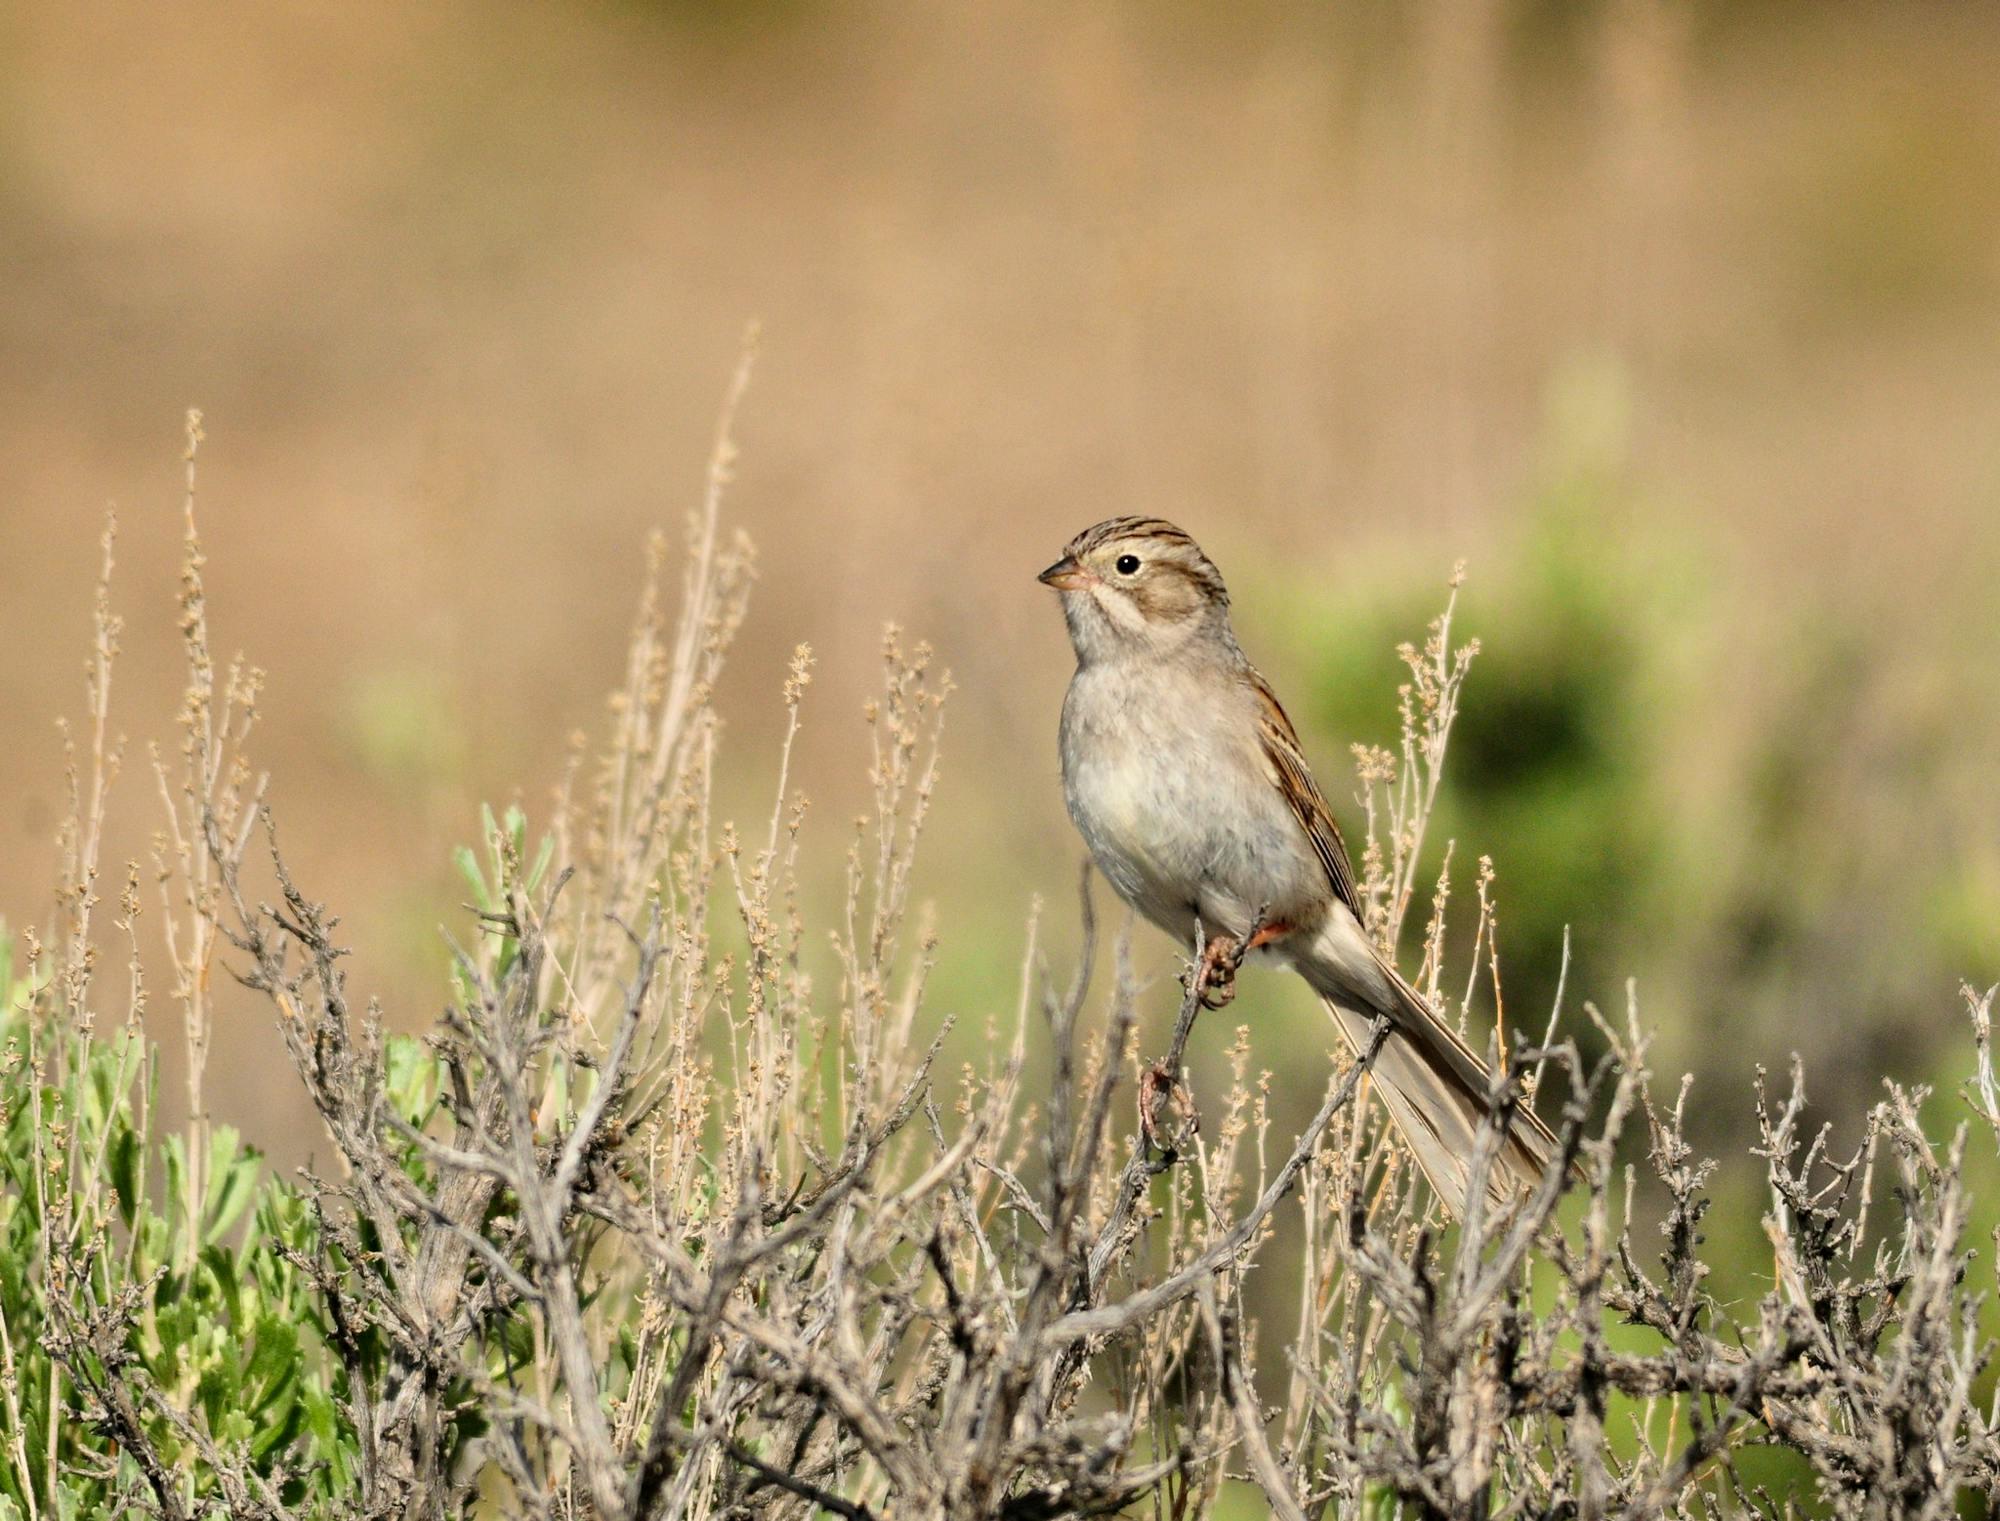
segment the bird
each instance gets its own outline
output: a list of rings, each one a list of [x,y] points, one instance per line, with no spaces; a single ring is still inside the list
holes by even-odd
[[[1462,1219],[1469,1204],[1471,1163],[1489,1112],[1493,1077],[1485,1062],[1400,974],[1369,933],[1353,867],[1331,809],[1310,770],[1296,730],[1269,684],[1242,651],[1231,625],[1229,593],[1215,564],[1185,531],[1158,517],[1121,516],[1087,527],[1037,579],[1057,591],[1077,663],[1060,713],[1059,746],[1065,804],[1099,871],[1135,911],[1185,945],[1202,944],[1202,966],[1227,983],[1246,956],[1295,970],[1314,989],[1350,1051],[1364,1054],[1380,1017],[1390,1026],[1373,1059],[1372,1079],[1387,1113],[1441,1202]],[[1502,1207],[1539,1184],[1558,1145],[1551,1131],[1525,1104],[1516,1106],[1485,1182],[1489,1202]]]

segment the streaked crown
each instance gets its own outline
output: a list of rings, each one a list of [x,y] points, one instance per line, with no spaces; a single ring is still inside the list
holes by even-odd
[[[1113,552],[1138,554],[1146,563],[1163,562],[1184,574],[1212,600],[1227,607],[1229,597],[1221,573],[1190,535],[1173,523],[1157,517],[1133,515],[1105,519],[1075,536],[1065,548],[1065,555],[1081,564],[1090,564]]]

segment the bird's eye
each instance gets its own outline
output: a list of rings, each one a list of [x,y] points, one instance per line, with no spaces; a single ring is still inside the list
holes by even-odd
[[[1137,572],[1140,567],[1140,559],[1136,555],[1126,554],[1119,557],[1116,563],[1116,570],[1123,575],[1131,575]]]

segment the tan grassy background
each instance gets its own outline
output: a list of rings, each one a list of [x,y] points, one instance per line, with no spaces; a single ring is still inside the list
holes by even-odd
[[[216,631],[271,671],[261,744],[297,868],[346,913],[361,982],[415,1027],[443,996],[436,926],[458,916],[449,856],[485,799],[542,805],[571,728],[593,723],[614,675],[646,530],[691,504],[745,319],[766,325],[732,512],[761,545],[764,579],[724,705],[736,716],[728,791],[762,814],[784,660],[801,639],[821,655],[804,768],[830,877],[865,751],[854,713],[884,618],[933,638],[961,685],[929,882],[946,928],[943,1003],[1000,1008],[1028,894],[1066,895],[1076,852],[1056,792],[1052,732],[1068,654],[1035,572],[1071,532],[1114,511],[1170,515],[1207,542],[1237,589],[1243,628],[1345,798],[1346,744],[1390,732],[1391,638],[1415,634],[1454,558],[1473,561],[1465,630],[1485,636],[1498,693],[1461,851],[1495,855],[1526,1001],[1549,980],[1551,934],[1578,922],[1584,990],[1609,998],[1637,971],[1674,1065],[1732,1068],[1806,1045],[1828,1095],[1871,1093],[1877,1071],[1956,1073],[1955,977],[1996,974],[2000,823],[1992,782],[2000,373],[2000,15],[1978,7],[1488,3],[1363,6],[747,4],[365,4],[6,6],[0,25],[0,905],[16,926],[44,916],[62,796],[52,717],[77,710],[98,514],[122,511],[123,728],[164,737],[178,692],[171,607],[182,409],[208,411],[203,483]],[[277,1038],[246,1005],[221,1034],[213,1103],[285,1156],[306,1145]],[[1580,692],[1607,703],[1572,772],[1537,770]],[[151,786],[133,766],[114,858],[144,851]]]

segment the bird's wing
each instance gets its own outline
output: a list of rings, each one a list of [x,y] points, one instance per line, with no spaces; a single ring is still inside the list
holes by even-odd
[[[1366,920],[1348,853],[1332,813],[1307,764],[1296,730],[1266,681],[1253,668],[1249,677],[1257,698],[1260,739],[1276,783],[1306,833],[1329,878],[1336,896],[1363,924]]]

